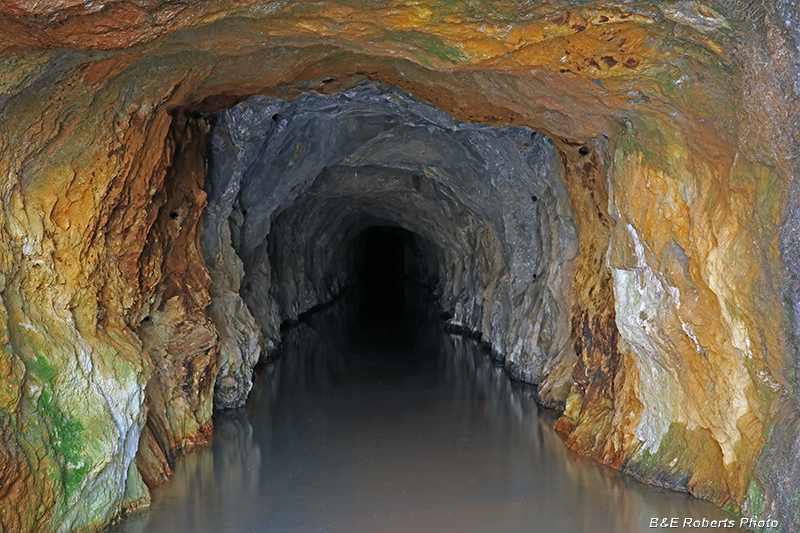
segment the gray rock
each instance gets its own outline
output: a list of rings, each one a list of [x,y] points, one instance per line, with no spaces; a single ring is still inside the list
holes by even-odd
[[[575,361],[569,339],[567,271],[577,253],[577,229],[555,150],[548,138],[525,128],[480,126],[463,123],[397,89],[366,82],[335,96],[307,94],[288,101],[255,96],[212,118],[208,197],[202,245],[213,281],[212,315],[225,348],[217,383],[217,404],[221,407],[241,404],[246,396],[257,354],[251,315],[258,324],[267,354],[279,346],[279,324],[337,296],[355,281],[355,257],[359,239],[370,226],[397,226],[413,233],[410,266],[416,279],[433,287],[439,305],[455,327],[480,334],[516,377],[537,384]],[[566,398],[545,398],[556,405]],[[566,392],[568,386],[548,389]]]

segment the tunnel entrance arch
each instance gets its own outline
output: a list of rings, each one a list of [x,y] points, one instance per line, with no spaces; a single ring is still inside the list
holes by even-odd
[[[577,231],[558,155],[550,139],[527,128],[465,124],[393,87],[366,81],[333,96],[310,92],[288,100],[256,96],[211,117],[207,213],[203,238],[208,263],[219,264],[217,249],[243,263],[242,294],[264,336],[279,345],[278,326],[337,296],[348,287],[356,286],[365,323],[400,317],[404,306],[403,281],[407,277],[430,287],[439,306],[453,328],[478,335],[518,378],[538,384],[555,378],[554,402],[563,402],[568,388],[570,358],[568,303],[563,300],[569,278],[560,274],[570,267],[577,252]],[[547,361],[560,354],[560,364],[546,369]],[[219,241],[230,227],[230,243]]]

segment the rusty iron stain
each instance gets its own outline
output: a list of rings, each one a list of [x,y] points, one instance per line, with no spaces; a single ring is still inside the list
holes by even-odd
[[[640,60],[636,58],[632,57],[628,57],[624,62],[624,66],[631,69],[636,67],[640,64]]]
[[[610,67],[613,67],[617,65],[618,61],[614,58],[611,56],[603,56],[601,59],[604,63]]]

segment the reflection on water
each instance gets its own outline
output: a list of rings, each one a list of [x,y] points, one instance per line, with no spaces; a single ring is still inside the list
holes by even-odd
[[[530,387],[511,382],[474,341],[443,333],[437,322],[411,316],[397,329],[377,327],[368,332],[347,329],[347,312],[333,307],[286,333],[282,359],[262,371],[245,410],[217,414],[213,444],[180,458],[170,483],[153,491],[153,506],[110,529],[117,532],[422,531],[462,531],[623,532],[659,531],[648,527],[653,517],[729,518],[722,510],[688,496],[648,487],[568,451],[552,428],[553,415],[536,407]]]

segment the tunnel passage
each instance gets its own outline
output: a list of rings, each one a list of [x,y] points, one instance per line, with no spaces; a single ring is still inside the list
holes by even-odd
[[[201,434],[210,417],[210,391],[187,400],[222,363],[217,397],[241,397],[265,318],[280,319],[306,307],[306,289],[274,291],[274,299],[247,307],[241,297],[260,291],[256,278],[280,276],[264,258],[266,245],[245,262],[225,253],[214,257],[212,295],[190,222],[203,204],[203,151],[195,150],[190,172],[178,167],[177,146],[191,147],[206,125],[183,128],[181,118],[197,119],[258,92],[294,97],[300,85],[335,93],[359,74],[396,84],[464,120],[498,124],[525,124],[550,134],[564,160],[564,173],[580,226],[581,251],[564,298],[572,298],[574,340],[593,334],[574,368],[575,383],[565,414],[572,448],[619,468],[635,468],[741,510],[751,497],[760,503],[750,510],[780,507],[789,529],[800,530],[791,504],[799,477],[782,458],[758,473],[755,462],[797,448],[796,345],[784,343],[797,323],[796,194],[788,195],[798,147],[793,109],[796,11],[784,0],[776,3],[445,2],[432,12],[405,2],[333,3],[225,3],[210,16],[202,4],[187,10],[168,2],[116,3],[79,7],[80,2],[28,3],[30,17],[5,10],[7,64],[3,97],[4,257],[3,301],[10,342],[4,352],[5,443],[12,459],[5,509],[26,511],[20,530],[86,527],[132,504],[121,493],[140,488],[135,471],[126,475],[145,418],[170,417],[177,447]],[[512,287],[516,275],[499,267],[498,284],[471,289],[469,245],[455,258],[446,235],[437,229],[441,269],[441,298],[455,322],[477,327],[523,369],[538,368],[523,361],[561,330],[533,320],[504,337],[502,308],[526,313],[533,300],[557,316],[547,298]],[[43,442],[58,442],[50,402],[34,403],[51,376],[54,407],[84,426],[79,449],[64,451]],[[255,214],[247,194],[223,219],[231,241],[249,226],[262,236],[270,233],[246,220]],[[278,106],[267,118],[298,131],[290,106]],[[282,144],[272,128],[257,129],[291,154],[309,143]],[[539,192],[519,186],[519,197],[536,196],[546,212],[560,214]],[[436,119],[429,132],[463,133],[465,128]],[[163,391],[166,405],[143,401],[145,386]],[[145,317],[162,335],[144,339],[137,334]],[[320,175],[316,167],[295,183],[300,194]],[[553,275],[540,260],[536,283],[552,285]],[[338,266],[314,286],[336,289]],[[617,343],[618,365],[607,364],[606,341]],[[353,140],[352,134],[328,128],[331,142]],[[247,119],[230,133],[247,141]],[[422,191],[433,178],[416,169]],[[288,308],[269,307],[287,295]],[[194,342],[202,329],[211,342]],[[462,226],[479,236],[482,226]]]
[[[406,309],[405,287],[406,283],[406,249],[411,247],[413,235],[401,228],[386,226],[375,226],[367,229],[360,238],[356,253],[358,317],[359,326],[367,328],[383,323],[401,320]]]
[[[397,89],[367,81],[331,97],[312,92],[287,100],[256,96],[210,117],[208,198],[201,244],[212,280],[212,294],[226,294],[228,299],[212,298],[211,309],[218,331],[239,331],[239,339],[260,337],[267,354],[279,349],[281,324],[335,298],[350,287],[359,288],[372,319],[396,315],[403,303],[401,281],[407,278],[429,287],[437,305],[453,327],[479,334],[517,377],[536,383],[553,380],[550,387],[562,404],[569,389],[572,358],[564,273],[577,253],[577,231],[556,151],[548,138],[525,128],[465,124]],[[218,407],[241,405],[250,387],[244,341],[223,350],[215,398]],[[548,364],[557,356],[563,365]]]

